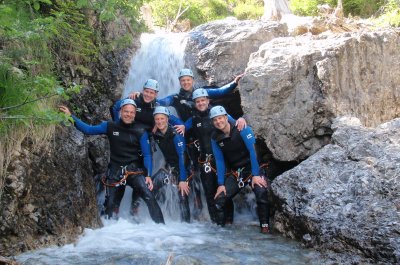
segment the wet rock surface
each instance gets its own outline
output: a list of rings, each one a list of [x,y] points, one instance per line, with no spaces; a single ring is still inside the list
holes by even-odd
[[[275,213],[275,229],[289,237],[296,238],[303,241],[306,246],[313,247],[326,252],[332,262],[366,262],[376,264],[399,264],[400,258],[400,119],[385,123],[374,129],[363,127],[357,118],[338,118],[333,124],[332,143],[326,146],[296,167],[279,176],[272,184],[272,188],[278,208]],[[332,255],[334,253],[346,253],[344,257]]]

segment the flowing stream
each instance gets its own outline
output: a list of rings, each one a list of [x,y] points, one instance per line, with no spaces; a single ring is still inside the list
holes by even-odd
[[[59,247],[47,248],[22,254],[15,258],[22,264],[107,264],[214,264],[318,264],[316,253],[302,248],[299,243],[285,238],[277,234],[264,235],[260,233],[255,208],[254,194],[250,193],[240,198],[242,201],[235,200],[235,217],[234,224],[223,228],[210,223],[205,208],[205,201],[203,212],[198,220],[192,220],[191,224],[179,222],[179,209],[177,205],[177,188],[171,185],[163,188],[166,200],[161,206],[165,217],[166,225],[158,225],[152,222],[143,201],[139,210],[139,215],[135,219],[129,215],[130,200],[132,191],[128,186],[122,202],[119,220],[103,220],[104,227],[97,229],[86,229],[83,234],[75,243]],[[124,97],[132,91],[141,91],[144,83],[149,77],[159,81],[161,89],[159,97],[178,91],[179,85],[177,76],[180,69],[184,67],[183,55],[186,43],[184,35],[161,35],[143,34],[141,39],[142,47],[132,60],[131,69],[125,85]],[[160,166],[161,157],[154,157],[156,168]]]

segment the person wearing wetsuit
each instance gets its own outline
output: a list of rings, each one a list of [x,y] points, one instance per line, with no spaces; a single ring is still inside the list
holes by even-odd
[[[189,132],[191,130],[193,131],[195,136],[199,141],[200,152],[199,163],[202,165],[200,169],[200,175],[210,217],[213,222],[216,222],[216,213],[214,196],[217,189],[217,179],[215,169],[215,161],[212,154],[211,139],[211,134],[214,129],[209,114],[211,106],[207,90],[201,88],[194,91],[192,97],[195,104],[195,108],[193,111],[193,115],[184,123],[185,131]],[[226,223],[233,223],[233,204],[232,200],[229,200],[226,205]],[[228,115],[229,121],[236,122],[240,130],[247,125],[243,118],[239,118],[237,123],[233,118]]]
[[[158,100],[159,104],[162,106],[170,106],[174,107],[182,121],[185,121],[192,117],[194,108],[194,103],[192,97],[193,93],[197,88],[194,87],[194,75],[191,69],[184,68],[180,70],[178,78],[180,83],[181,88],[177,94],[173,94]],[[192,162],[193,171],[198,171],[200,170],[198,162],[199,154],[199,147],[195,145],[197,138],[190,132],[185,133],[185,138],[188,145],[187,151],[190,159]],[[210,98],[217,98],[232,92],[237,86],[240,79],[243,75],[239,75],[230,83],[217,89],[206,89],[207,92]],[[198,216],[202,209],[200,190],[199,184],[200,180],[196,176],[192,181],[192,185],[196,208],[193,216]],[[181,132],[178,128],[177,132]]]
[[[190,212],[188,199],[189,189],[188,181],[187,177],[188,177],[185,165],[185,140],[183,136],[176,132],[174,128],[168,124],[168,120],[170,113],[166,107],[159,106],[154,109],[154,118],[157,129],[153,135],[154,139],[164,156],[166,161],[172,172],[172,176],[168,176],[168,180],[172,177],[172,182],[178,186],[179,204],[181,215],[181,220],[185,222],[190,222]],[[154,190],[156,191],[160,189],[163,184],[167,184],[165,179],[160,179],[156,176],[154,180],[155,186]],[[179,175],[179,180],[175,177]]]
[[[260,223],[261,233],[269,233],[269,208],[267,194],[267,181],[264,176],[260,176],[260,171],[255,149],[255,138],[250,126],[241,131],[236,128],[233,123],[229,122],[225,109],[221,106],[215,106],[210,111],[210,117],[215,128],[212,134],[211,141],[213,153],[215,157],[217,169],[218,187],[215,197],[217,212],[217,224],[224,226],[225,220],[224,208],[227,200],[234,197],[237,194],[247,185],[251,185],[256,198],[257,208]],[[225,172],[230,172],[226,178],[225,177]]]
[[[155,109],[159,104],[156,99],[159,91],[159,85],[157,80],[152,79],[148,79],[143,86],[143,90],[138,97],[134,100],[137,106],[136,114],[135,118],[135,122],[137,126],[142,128],[148,132],[150,136],[150,141],[152,138],[151,133],[155,125],[153,115]],[[130,212],[133,216],[138,214],[140,203],[140,194],[133,192],[132,195],[131,208]],[[121,99],[114,104],[111,109],[111,113],[114,121],[119,121],[120,117],[119,116],[121,103],[126,99]],[[173,115],[170,115],[169,120],[172,125],[176,125],[183,124],[183,122]]]
[[[134,101],[130,99],[126,99],[121,103],[120,122],[106,121],[94,126],[90,126],[71,114],[70,110],[64,106],[60,106],[60,110],[74,119],[76,128],[85,134],[94,135],[103,134],[107,135],[110,145],[110,160],[108,172],[105,182],[108,196],[107,200],[106,213],[109,218],[118,215],[119,207],[125,188],[125,184],[130,185],[136,193],[140,195],[147,205],[152,219],[157,223],[164,223],[164,219],[160,208],[155,198],[152,193],[153,185],[151,177],[152,165],[152,159],[148,135],[146,131],[139,127],[135,124],[136,105]],[[143,158],[139,154],[143,154]]]

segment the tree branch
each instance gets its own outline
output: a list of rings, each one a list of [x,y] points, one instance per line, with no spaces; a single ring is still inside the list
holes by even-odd
[[[27,104],[31,103],[45,99],[58,95],[56,94],[52,94],[50,95],[46,95],[42,97],[37,98],[29,101],[27,100],[28,98],[22,103],[12,106],[11,106],[0,108],[0,111],[6,111],[12,109],[21,107]]]

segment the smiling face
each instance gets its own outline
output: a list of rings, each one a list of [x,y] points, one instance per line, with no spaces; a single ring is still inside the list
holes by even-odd
[[[200,111],[204,111],[207,110],[207,109],[209,105],[209,99],[206,97],[200,97],[195,99],[195,105],[196,109]]]
[[[179,80],[181,88],[182,88],[186,91],[191,91],[193,87],[194,81],[194,79],[190,76],[182,76]]]
[[[149,103],[156,99],[156,98],[158,94],[158,92],[152,89],[148,88],[144,88],[142,94],[143,94],[143,98],[146,103]]]
[[[168,124],[168,116],[164,114],[158,113],[159,114],[155,114],[154,117],[155,124],[157,128],[158,129],[162,132],[165,132],[167,130]]]
[[[227,127],[229,127],[228,119],[227,115],[221,115],[214,117],[212,120],[214,127],[226,133],[227,129]]]
[[[135,117],[136,113],[136,107],[132,105],[126,105],[121,108],[120,114],[122,122],[126,124],[130,124],[134,122]]]

